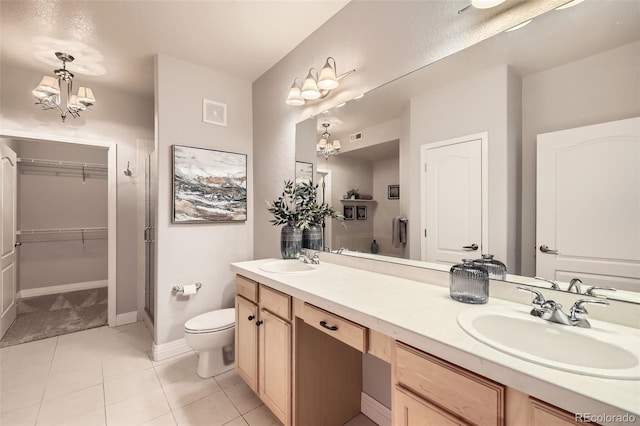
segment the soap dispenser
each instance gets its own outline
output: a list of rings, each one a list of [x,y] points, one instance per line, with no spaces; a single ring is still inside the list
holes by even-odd
[[[373,254],[377,254],[379,251],[379,245],[375,239],[374,239],[372,243],[371,242],[370,251]]]

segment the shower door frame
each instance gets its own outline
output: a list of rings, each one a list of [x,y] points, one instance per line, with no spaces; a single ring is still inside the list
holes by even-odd
[[[108,237],[108,275],[107,280],[108,296],[107,319],[109,327],[114,327],[117,325],[116,320],[116,271],[116,241],[117,231],[116,226],[117,204],[117,179],[116,175],[117,157],[117,143],[109,141],[102,141],[73,137],[69,137],[33,132],[3,129],[0,129],[0,137],[5,137],[46,142],[57,142],[107,148],[108,166],[108,175],[107,179],[108,191],[108,216],[107,223],[108,229],[107,233]]]

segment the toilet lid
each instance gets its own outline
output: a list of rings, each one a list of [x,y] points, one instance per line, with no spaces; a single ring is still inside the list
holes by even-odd
[[[235,323],[235,308],[226,308],[205,313],[197,316],[189,320],[185,323],[185,330],[196,332],[211,332],[231,328]]]

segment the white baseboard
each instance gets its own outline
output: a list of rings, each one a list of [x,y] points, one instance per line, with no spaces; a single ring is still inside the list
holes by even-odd
[[[96,281],[74,283],[28,289],[24,289],[18,292],[17,297],[19,299],[52,294],[63,293],[74,291],[105,287],[109,286],[107,280],[98,280]]]
[[[153,344],[152,349],[152,356],[154,361],[161,361],[165,359],[185,353],[192,352],[192,350],[186,343],[185,339],[181,338],[164,344],[159,345]]]
[[[137,311],[131,311],[133,312],[129,312],[121,314],[117,314],[116,317],[116,327],[137,322],[138,315]]]
[[[363,392],[361,394],[361,412],[367,417],[380,426],[391,426],[391,410],[367,394]]]

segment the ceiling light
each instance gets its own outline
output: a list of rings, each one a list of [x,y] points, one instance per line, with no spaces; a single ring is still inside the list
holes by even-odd
[[[530,19],[519,24],[504,31],[505,32],[509,32],[517,30],[522,28],[532,22],[532,19]]]
[[[339,81],[346,76],[356,71],[351,70],[341,75],[336,75],[336,63],[334,58],[328,57],[320,73],[314,68],[310,69],[302,85],[297,84],[298,79],[294,79],[294,82],[290,89],[286,102],[289,105],[299,106],[305,104],[307,100],[311,100],[324,99],[331,91],[339,86]]]
[[[331,134],[327,131],[330,125],[329,123],[323,123],[322,125],[325,129],[316,147],[316,151],[327,159],[331,156],[334,156],[338,154],[341,148],[339,140],[330,141]]]
[[[74,75],[66,69],[66,63],[74,61],[74,57],[66,53],[56,52],[55,55],[63,64],[62,68],[54,70],[55,77],[49,76],[44,76],[38,86],[32,90],[32,94],[37,100],[36,104],[41,105],[43,110],[56,109],[60,111],[62,120],[64,122],[68,113],[75,118],[79,117],[80,113],[95,104],[96,100],[94,95],[92,89],[85,87],[80,87],[76,95],[72,95],[72,82]],[[61,106],[62,97],[60,87],[63,82],[66,86],[66,102]]]
[[[585,0],[573,0],[563,5],[556,8],[554,9],[557,10],[561,10],[570,8],[579,4],[583,2]]]
[[[506,0],[471,0],[471,5],[476,8],[481,9],[485,9],[494,7],[499,5],[505,1]]]

